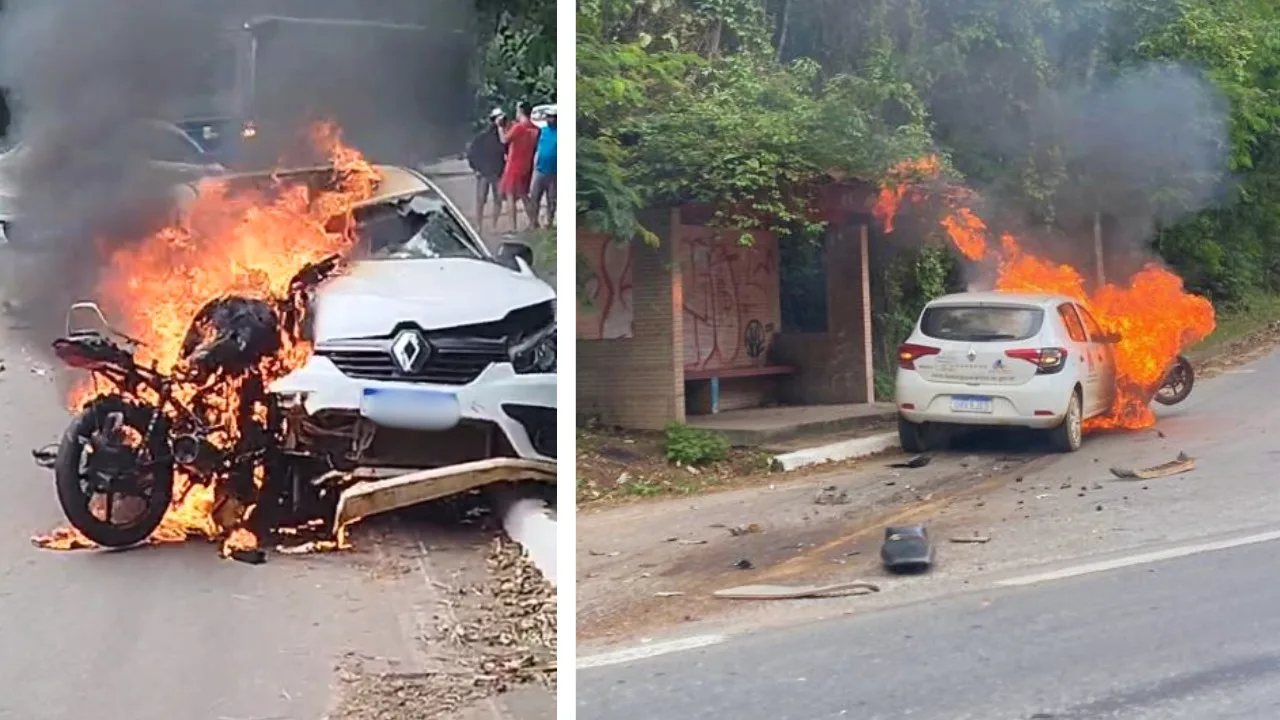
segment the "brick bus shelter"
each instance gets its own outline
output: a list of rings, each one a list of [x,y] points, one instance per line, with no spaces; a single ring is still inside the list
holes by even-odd
[[[858,418],[875,411],[866,191],[835,184],[820,195],[819,206],[827,226],[820,243],[821,289],[807,288],[808,295],[820,295],[826,310],[820,327],[787,327],[783,310],[786,282],[782,268],[789,240],[758,230],[744,243],[741,232],[710,227],[711,212],[702,206],[683,206],[644,213],[641,220],[661,241],[655,245],[578,232],[580,291],[577,325],[577,404],[580,417],[623,428],[659,429],[672,420],[721,431],[737,444],[752,445],[792,427],[820,421],[837,428],[841,419]]]

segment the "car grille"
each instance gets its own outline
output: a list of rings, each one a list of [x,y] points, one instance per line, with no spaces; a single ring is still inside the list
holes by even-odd
[[[344,374],[353,378],[361,379],[456,385],[464,385],[474,381],[490,364],[508,361],[505,341],[500,339],[433,335],[425,334],[432,347],[432,354],[423,367],[415,373],[403,373],[388,350],[368,348],[326,348],[318,350],[318,354],[327,358]]]

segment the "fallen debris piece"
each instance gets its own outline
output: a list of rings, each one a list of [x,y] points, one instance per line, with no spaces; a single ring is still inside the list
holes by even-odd
[[[881,559],[886,570],[896,573],[921,573],[929,570],[933,562],[933,548],[926,529],[922,524],[912,526],[893,526],[885,528],[885,538],[881,551]]]
[[[1112,467],[1110,472],[1117,478],[1127,480],[1146,480],[1160,478],[1187,472],[1195,468],[1196,464],[1195,459],[1188,456],[1181,452],[1175,460],[1145,468],[1137,468],[1133,469]]]
[[[684,539],[677,537],[668,537],[666,542],[684,545],[702,545],[707,543],[707,540],[688,539]]]
[[[617,557],[621,555],[620,551],[603,552],[589,549],[588,552],[589,555],[599,557]]]
[[[838,594],[867,594],[881,591],[878,585],[863,581],[852,581],[848,582],[825,585],[796,586],[774,585],[744,585],[715,591],[712,596],[724,599],[795,599],[828,596]]]
[[[266,556],[263,550],[255,548],[249,549],[237,549],[230,551],[229,556],[233,560],[244,563],[254,565],[264,564],[266,561]]]
[[[818,492],[814,499],[814,504],[825,505],[847,504],[851,501],[847,491],[841,490],[836,485],[831,485],[823,488]]]
[[[655,597],[670,597],[683,596],[685,593],[681,591],[661,591],[654,593]]]
[[[905,461],[890,464],[888,467],[895,468],[916,469],[926,467],[931,461],[933,456],[925,454],[917,455]]]
[[[58,443],[51,443],[40,448],[32,450],[32,455],[37,465],[42,468],[51,469],[56,462],[58,446]]]
[[[741,570],[749,570],[754,568],[753,563],[749,559],[741,559],[734,564],[734,567]]]
[[[989,542],[992,538],[988,535],[980,535],[975,532],[975,534],[971,536],[957,536],[949,538],[951,543],[964,544],[981,544]]]
[[[276,545],[275,551],[283,555],[303,555],[334,551],[343,549],[340,542],[333,540],[309,540],[302,543],[294,545]]]
[[[743,535],[757,533],[761,531],[761,526],[755,522],[750,524],[733,526],[728,528],[729,531],[732,536],[741,536]]]

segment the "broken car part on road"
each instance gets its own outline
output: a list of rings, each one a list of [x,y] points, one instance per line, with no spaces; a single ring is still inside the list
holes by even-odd
[[[749,599],[758,600],[811,598],[840,596],[852,594],[862,594],[880,592],[880,586],[864,581],[851,581],[840,583],[821,585],[794,586],[776,585],[746,585],[715,591],[712,596],[724,599]]]
[[[1112,467],[1111,472],[1115,477],[1125,480],[1144,480],[1160,478],[1187,472],[1194,469],[1196,465],[1195,459],[1182,453],[1174,460],[1150,467],[1137,469]]]
[[[927,529],[921,524],[911,526],[887,527],[881,551],[881,559],[886,570],[896,573],[919,573],[929,571],[934,561],[934,550]]]

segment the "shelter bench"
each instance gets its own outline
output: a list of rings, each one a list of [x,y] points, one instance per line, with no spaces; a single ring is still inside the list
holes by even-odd
[[[710,413],[715,414],[719,413],[720,397],[720,380],[725,379],[780,376],[792,375],[798,371],[796,367],[782,365],[761,365],[763,366],[700,369],[685,369],[684,378],[686,382],[696,382],[705,381],[709,382],[710,406]]]

